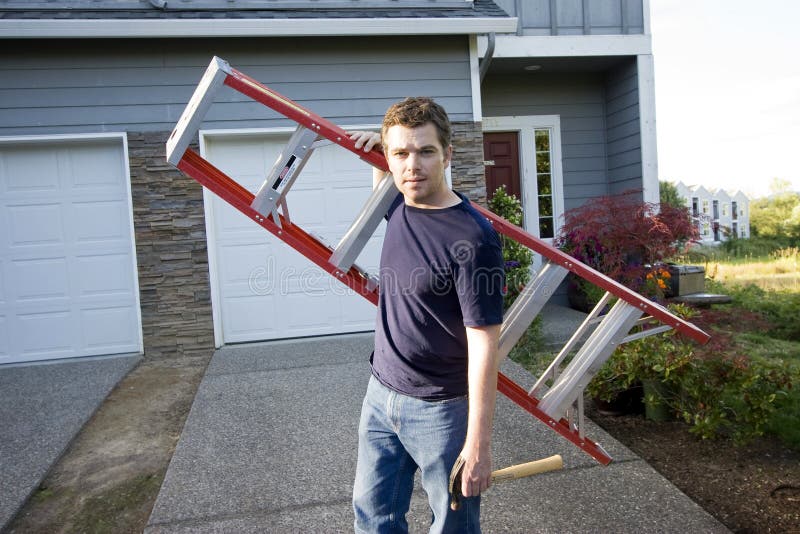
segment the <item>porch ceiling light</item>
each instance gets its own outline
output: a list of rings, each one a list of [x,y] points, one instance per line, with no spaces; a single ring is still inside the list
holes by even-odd
[[[528,71],[537,71],[541,69],[541,65],[535,64],[531,64],[533,65],[528,65],[523,67],[523,70]]]

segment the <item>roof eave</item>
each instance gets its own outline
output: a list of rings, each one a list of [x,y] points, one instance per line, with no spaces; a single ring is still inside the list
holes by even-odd
[[[516,32],[517,19],[512,17],[466,17],[410,18],[272,19],[103,19],[96,20],[78,19],[16,19],[0,20],[0,38],[161,38],[184,37],[256,37],[390,35],[463,35]]]

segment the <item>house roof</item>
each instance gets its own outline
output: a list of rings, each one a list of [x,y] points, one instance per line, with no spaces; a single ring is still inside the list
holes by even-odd
[[[197,2],[204,9],[189,9],[185,3],[174,9],[167,0],[165,8],[156,7],[159,2],[120,2],[116,9],[101,0],[77,2],[39,1],[24,3],[12,0],[0,3],[0,38],[121,37],[184,37],[354,35],[389,35],[468,34],[516,32],[517,19],[509,16],[491,0],[474,0],[456,8],[452,2],[436,7],[412,7],[426,4],[406,2],[390,9],[378,1],[373,8],[343,7],[339,8],[255,9],[252,3],[237,7],[223,9],[211,3]],[[25,9],[26,5],[38,9]]]

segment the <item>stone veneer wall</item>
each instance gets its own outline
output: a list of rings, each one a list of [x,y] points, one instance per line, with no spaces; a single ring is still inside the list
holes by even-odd
[[[452,142],[454,150],[453,161],[451,165],[453,185],[453,189],[466,195],[470,200],[486,207],[486,189],[483,147],[483,136],[481,122],[453,122],[452,127]]]
[[[207,247],[202,194],[202,187],[194,180],[184,175],[165,160],[165,142],[170,132],[129,133],[128,142],[133,208],[145,358],[195,355],[213,350],[213,325],[211,309]]]

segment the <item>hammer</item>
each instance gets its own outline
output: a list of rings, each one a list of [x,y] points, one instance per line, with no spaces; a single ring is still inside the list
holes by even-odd
[[[549,457],[542,459],[512,466],[497,470],[492,472],[491,477],[492,484],[526,477],[563,468],[563,461],[561,455],[554,455]],[[462,495],[461,490],[461,479],[463,468],[465,461],[460,455],[451,471],[449,482],[449,490],[451,497],[450,508],[455,511],[459,509]]]

